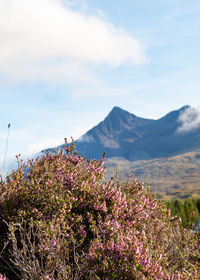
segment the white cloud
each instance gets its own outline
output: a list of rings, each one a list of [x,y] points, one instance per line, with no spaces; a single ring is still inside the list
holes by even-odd
[[[181,113],[178,120],[180,123],[180,125],[177,130],[178,133],[186,133],[199,128],[200,126],[200,107],[196,108],[189,107]]]
[[[72,81],[87,82],[97,79],[93,73],[94,68],[102,64],[111,67],[117,67],[125,63],[134,64],[141,64],[146,60],[140,42],[123,30],[115,27],[113,24],[103,19],[101,16],[93,15],[75,10],[66,5],[60,0],[0,0],[0,73],[6,78],[12,81],[42,80],[55,81]]]

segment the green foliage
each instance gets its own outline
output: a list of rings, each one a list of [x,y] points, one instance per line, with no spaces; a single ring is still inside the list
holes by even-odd
[[[169,209],[171,209],[173,215],[180,217],[181,217],[183,226],[186,228],[190,229],[194,228],[194,227],[200,219],[200,199],[188,198],[183,203],[179,200],[178,199],[169,201],[166,204]]]

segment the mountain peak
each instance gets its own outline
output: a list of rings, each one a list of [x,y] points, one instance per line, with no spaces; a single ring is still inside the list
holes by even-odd
[[[129,116],[136,117],[134,114],[130,113],[127,111],[117,106],[115,106],[110,112],[107,117],[112,117],[110,118],[118,116],[119,117],[125,116]]]
[[[111,111],[118,111],[122,110],[120,107],[116,106],[115,105]]]
[[[117,106],[114,106],[112,110],[111,110],[109,114],[113,113],[126,112],[128,111],[126,111],[121,108]]]
[[[180,111],[184,111],[192,107],[188,105],[186,105],[182,107],[178,110]]]

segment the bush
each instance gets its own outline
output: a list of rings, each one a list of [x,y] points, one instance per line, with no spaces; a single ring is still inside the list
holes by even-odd
[[[106,182],[103,177],[104,173],[103,160],[88,160],[74,152],[73,145],[66,147],[65,152],[48,154],[22,165],[4,180],[1,181],[0,215],[0,237],[1,245],[0,273],[6,273],[8,279],[42,280],[47,279],[82,279],[139,279],[145,280],[162,279],[170,280],[187,279],[200,279],[200,257],[198,243],[199,237],[197,233],[193,235],[187,230],[182,227],[181,222],[171,215],[164,203],[157,201],[145,186],[132,177],[125,183],[112,181]]]

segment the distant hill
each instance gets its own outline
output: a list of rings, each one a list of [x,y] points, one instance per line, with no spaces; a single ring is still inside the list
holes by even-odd
[[[111,177],[118,177],[121,179],[126,179],[132,174],[137,177],[140,181],[144,181],[144,183],[148,183],[154,193],[158,194],[158,197],[166,200],[171,199],[185,199],[191,196],[196,197],[200,197],[200,149],[193,152],[186,153],[170,157],[166,157],[146,160],[130,161],[123,158],[111,158],[106,160],[105,165],[107,169],[105,175],[108,180]]]

